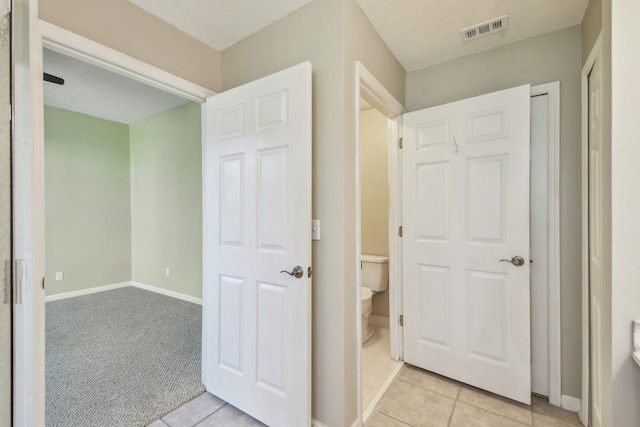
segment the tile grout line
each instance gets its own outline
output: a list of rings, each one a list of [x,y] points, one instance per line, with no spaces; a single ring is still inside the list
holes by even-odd
[[[532,418],[531,424],[527,424],[503,414],[499,413],[487,408],[482,407],[470,402],[464,401],[460,401],[460,402],[473,407],[489,413],[506,419],[510,421],[514,421],[520,424],[531,426],[533,425],[533,415]],[[532,416],[532,411],[531,414]]]
[[[203,421],[210,417],[219,411],[223,408],[229,404],[226,402],[221,406],[200,420],[195,423],[192,427],[195,427]]]

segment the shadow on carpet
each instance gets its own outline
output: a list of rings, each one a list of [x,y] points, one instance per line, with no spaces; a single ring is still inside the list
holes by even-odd
[[[203,392],[204,388],[201,381],[201,306],[134,287],[129,287],[46,303],[46,427],[86,426],[125,427],[143,426],[157,419]]]

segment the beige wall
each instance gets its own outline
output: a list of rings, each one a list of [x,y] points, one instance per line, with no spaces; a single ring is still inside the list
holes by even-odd
[[[388,119],[374,108],[360,112],[360,156],[361,178],[361,245],[363,254],[389,255],[389,238],[388,224],[389,202],[388,175]],[[389,301],[388,290],[376,294],[373,299],[373,314],[388,317],[389,313]]]
[[[313,66],[312,102],[313,118],[312,142],[313,218],[321,220],[322,240],[313,242],[313,339],[312,416],[331,427],[347,425],[345,413],[355,400],[345,395],[344,239],[344,208],[343,111],[344,70],[342,66],[343,18],[341,10],[343,0],[316,0],[307,6],[227,49],[222,52],[222,89],[226,90],[308,60]]]
[[[640,67],[640,56],[637,45],[640,34],[637,24],[640,14],[640,1],[614,1],[611,5],[611,71],[612,115],[611,152],[612,266],[612,326],[613,424],[617,427],[640,426],[640,369],[629,356],[632,350],[631,335],[631,322],[635,319],[640,319],[640,283],[638,279],[638,255],[640,251],[640,175],[638,168],[640,161],[640,146],[638,139],[640,132],[640,85],[637,80]]]
[[[46,294],[51,295],[129,281],[131,277],[131,244],[129,150],[129,126],[51,107],[44,108],[45,149],[45,214]],[[64,272],[64,280],[55,282],[55,272]]]
[[[39,0],[39,17],[44,20],[171,73],[216,92],[220,90],[220,56],[219,52],[138,7],[126,0]]]
[[[561,83],[560,170],[560,247],[562,334],[562,393],[570,396],[581,397],[581,279],[581,224],[579,219],[581,210],[580,139],[580,113],[581,29],[577,26],[525,40],[486,52],[465,57],[425,69],[407,73],[407,109],[411,111],[529,83],[533,85],[557,81]]]
[[[595,42],[602,28],[602,0],[590,0],[581,24],[582,30],[582,58],[584,63],[592,49]]]
[[[132,281],[161,288],[198,298],[202,298],[202,184],[201,165],[202,161],[201,106],[195,103],[190,103],[130,125],[131,167]],[[171,272],[166,277],[166,267]]]
[[[405,100],[405,87],[406,73],[378,35],[369,21],[354,0],[345,0],[343,4],[344,16],[344,85],[343,98],[345,107],[344,114],[344,164],[345,168],[344,185],[344,203],[345,233],[344,237],[345,257],[345,273],[344,277],[345,289],[345,322],[349,327],[345,343],[347,363],[347,371],[344,379],[347,396],[352,399],[357,397],[357,349],[360,344],[360,338],[356,333],[356,305],[361,304],[356,292],[359,285],[356,280],[357,269],[361,267],[356,261],[356,253],[360,249],[356,243],[356,171],[355,167],[356,159],[355,147],[356,127],[355,67],[356,61],[360,61],[389,92],[403,105]],[[356,412],[352,411],[346,421],[357,417]],[[355,409],[353,402],[351,408]]]
[[[359,59],[402,101],[404,90],[404,72],[378,37],[353,0],[318,0],[222,52],[222,86],[225,90],[309,60],[313,67],[313,217],[322,220],[322,239],[313,243],[314,284],[313,289],[313,397],[312,416],[331,427],[351,425],[357,416],[357,349],[360,343],[356,336],[356,299],[355,179],[355,60]]]

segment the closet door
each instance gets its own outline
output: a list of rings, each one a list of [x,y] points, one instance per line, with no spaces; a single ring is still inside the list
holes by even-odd
[[[0,0],[0,427],[11,427],[12,403],[12,345],[11,332],[12,326],[11,277],[11,180],[10,97],[11,84],[10,71],[10,0]]]

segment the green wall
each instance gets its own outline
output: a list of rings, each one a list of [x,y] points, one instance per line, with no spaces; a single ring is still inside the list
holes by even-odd
[[[201,109],[199,104],[190,103],[134,124],[130,126],[131,166],[132,274],[133,281],[200,298],[202,293],[202,219],[201,154],[202,150],[201,121]],[[165,269],[170,268],[170,276],[166,276]]]
[[[132,281],[199,298],[202,294],[201,112],[199,104],[190,103],[129,126],[51,107],[45,107],[46,279],[48,296],[106,285]],[[64,271],[64,281],[55,281],[55,274]]]
[[[47,295],[76,291],[99,286],[129,281],[131,276],[131,212],[129,153],[129,126],[51,107],[44,107],[45,142],[45,159],[46,277]],[[64,272],[64,280],[55,282],[55,274],[58,270]]]

